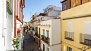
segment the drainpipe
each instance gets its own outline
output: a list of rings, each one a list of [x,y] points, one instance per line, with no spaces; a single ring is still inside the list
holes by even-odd
[[[15,7],[14,12],[14,39],[16,36],[16,0],[14,0],[14,9]]]

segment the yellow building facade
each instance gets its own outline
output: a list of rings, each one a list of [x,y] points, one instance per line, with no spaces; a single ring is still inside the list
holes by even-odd
[[[62,51],[91,51],[91,32],[90,34],[91,30],[91,2],[88,2],[83,4],[69,9],[61,12],[61,17],[60,15],[61,19],[61,26],[62,24],[61,28],[62,32],[61,30],[62,34],[61,32],[62,36],[61,34],[62,39],[61,37],[62,41]]]

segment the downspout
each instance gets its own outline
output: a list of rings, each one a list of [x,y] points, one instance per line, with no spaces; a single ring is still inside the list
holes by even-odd
[[[16,0],[14,0],[14,9],[15,7],[14,12],[14,39],[16,36]]]

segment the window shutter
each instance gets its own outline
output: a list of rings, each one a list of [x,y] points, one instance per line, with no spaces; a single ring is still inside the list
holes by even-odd
[[[11,7],[10,6],[10,2],[6,1],[6,7],[8,14],[12,15]]]

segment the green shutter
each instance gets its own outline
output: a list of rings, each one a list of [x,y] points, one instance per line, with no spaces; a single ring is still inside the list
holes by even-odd
[[[12,15],[12,13],[10,5],[6,7],[8,14]]]

